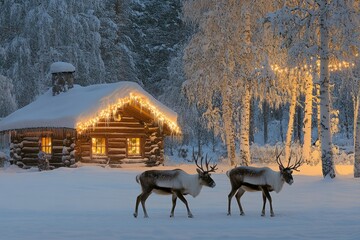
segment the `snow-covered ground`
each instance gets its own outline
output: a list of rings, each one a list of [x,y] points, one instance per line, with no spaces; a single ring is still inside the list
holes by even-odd
[[[111,169],[86,166],[73,169],[61,168],[51,171],[39,172],[35,169],[23,170],[13,166],[0,170],[0,239],[8,240],[49,239],[100,239],[250,239],[360,239],[360,179],[352,178],[352,166],[337,166],[338,176],[331,180],[322,178],[320,166],[313,167],[305,166],[294,177],[295,182],[292,186],[286,185],[279,194],[272,193],[275,217],[270,217],[267,209],[266,217],[260,217],[262,202],[261,193],[245,193],[242,200],[246,215],[241,217],[234,198],[232,204],[232,216],[227,216],[227,195],[230,189],[229,182],[225,174],[228,166],[220,166],[218,173],[212,175],[217,184],[214,189],[204,188],[197,198],[187,197],[194,219],[188,219],[184,205],[178,200],[174,218],[169,218],[172,197],[152,194],[147,201],[147,208],[150,218],[144,219],[141,206],[137,220],[133,216],[135,199],[140,192],[140,187],[135,181],[135,176],[146,168],[137,168]],[[157,168],[182,168],[188,172],[195,173],[194,165],[177,165]]]

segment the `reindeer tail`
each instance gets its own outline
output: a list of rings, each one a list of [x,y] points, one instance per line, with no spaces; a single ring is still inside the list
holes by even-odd
[[[140,179],[139,179],[141,174],[138,174],[136,177],[136,182],[139,183],[140,183]]]

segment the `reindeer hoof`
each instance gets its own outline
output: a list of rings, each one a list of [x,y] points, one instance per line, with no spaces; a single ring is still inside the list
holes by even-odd
[[[274,217],[276,215],[273,213],[269,216]]]
[[[190,214],[189,213],[188,218],[193,218],[193,216],[194,215]]]
[[[263,217],[265,217],[265,214],[263,213],[260,215]]]
[[[243,216],[246,214],[243,212],[241,212],[240,215]]]
[[[137,214],[135,213],[132,215],[136,218],[137,218]]]
[[[231,216],[231,213],[229,212],[228,211],[227,216]]]

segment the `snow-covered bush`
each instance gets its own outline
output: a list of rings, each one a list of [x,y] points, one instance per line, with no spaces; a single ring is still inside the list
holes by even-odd
[[[5,167],[8,162],[8,160],[9,160],[7,156],[4,152],[0,151],[0,167]]]

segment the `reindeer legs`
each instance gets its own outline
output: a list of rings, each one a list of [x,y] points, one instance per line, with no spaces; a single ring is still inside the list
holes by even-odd
[[[242,207],[240,201],[241,196],[245,193],[245,192],[246,191],[241,188],[239,188],[239,189],[235,196],[239,207],[240,213],[240,215],[245,215]]]
[[[188,206],[187,200],[185,198],[182,194],[181,192],[177,191],[175,192],[177,197],[184,203],[187,209],[188,217],[190,218],[194,217],[193,216]]]
[[[145,203],[146,200],[149,196],[151,194],[151,190],[147,192],[143,192],[139,195],[138,196],[136,200],[135,213],[133,214],[135,218],[138,216],[138,206],[140,202],[141,202],[144,214],[144,217],[147,218],[148,218],[148,215],[146,210]]]
[[[236,188],[232,187],[232,189],[228,196],[228,214],[226,215],[230,216],[231,214],[231,200],[233,196],[234,196],[238,189],[239,188]]]
[[[261,216],[265,216],[265,211],[266,199],[268,199],[270,206],[270,216],[273,217],[275,216],[273,211],[272,204],[272,199],[270,194],[267,188],[262,187],[261,190],[262,188],[263,202],[263,207]]]
[[[170,217],[174,217],[174,212],[176,204],[177,196],[174,192],[172,195],[172,205],[173,203],[171,212]]]

